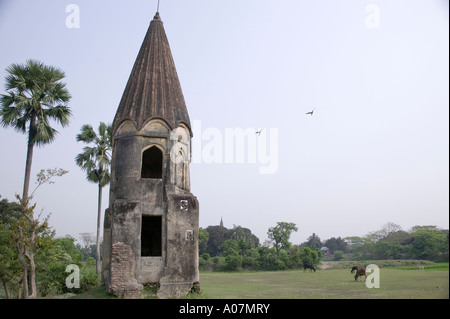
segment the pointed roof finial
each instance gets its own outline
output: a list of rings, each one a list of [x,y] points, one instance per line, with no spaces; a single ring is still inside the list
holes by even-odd
[[[165,121],[172,131],[181,124],[187,127],[192,135],[190,120],[167,37],[161,20],[157,12],[155,17],[151,22],[138,54],[121,99],[113,123],[113,137],[117,133],[120,126],[124,121],[128,120],[132,122],[137,130],[141,130],[150,119],[157,118]]]
[[[155,16],[154,15],[154,20],[161,20],[160,17],[159,12],[160,0],[158,0],[157,6],[157,10]]]

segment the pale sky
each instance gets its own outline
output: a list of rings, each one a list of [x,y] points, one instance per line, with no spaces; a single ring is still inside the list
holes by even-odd
[[[190,116],[194,131],[193,152],[200,155],[191,166],[191,186],[200,203],[200,226],[218,225],[221,217],[228,228],[238,225],[249,228],[263,242],[267,237],[267,230],[279,221],[294,222],[300,230],[290,238],[294,244],[303,243],[313,232],[323,240],[333,237],[360,236],[379,229],[387,222],[399,224],[405,231],[416,225],[433,225],[449,229],[449,2],[441,0],[388,1],[338,0],[309,1],[291,0],[161,0],[160,13],[169,41]],[[32,179],[41,169],[58,167],[68,170],[69,174],[37,190],[34,199],[45,214],[51,213],[50,222],[60,237],[69,234],[77,238],[82,231],[95,233],[97,214],[97,185],[86,182],[84,173],[75,164],[74,159],[84,145],[76,142],[75,137],[84,123],[98,127],[100,121],[111,123],[148,26],[156,11],[157,0],[110,1],[62,0],[0,0],[0,93],[4,94],[5,68],[12,63],[22,63],[31,58],[62,68],[66,73],[65,83],[73,97],[69,105],[74,115],[68,128],[55,127],[60,133],[53,144],[35,149],[32,170]],[[0,128],[0,195],[12,201],[15,193],[22,193],[26,153],[26,137],[10,128]],[[277,165],[273,174],[262,174],[260,157],[254,164],[246,152],[252,145],[246,144],[243,164],[233,157],[230,163],[226,163],[227,150],[225,144],[227,132],[238,129],[263,130],[260,138]],[[79,28],[65,21],[74,12],[66,9],[71,3],[79,8]],[[219,157],[218,145],[222,142],[222,163],[211,161],[210,154]],[[109,189],[105,187],[103,209],[107,209]],[[315,107],[313,116],[304,114]]]

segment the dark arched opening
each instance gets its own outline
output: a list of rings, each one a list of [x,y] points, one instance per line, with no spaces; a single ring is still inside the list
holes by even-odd
[[[153,146],[143,152],[142,159],[141,178],[146,178],[161,179],[162,177],[163,155],[162,151],[157,147]]]

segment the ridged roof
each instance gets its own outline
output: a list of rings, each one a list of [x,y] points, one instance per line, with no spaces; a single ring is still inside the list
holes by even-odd
[[[180,123],[184,123],[188,127],[192,134],[189,117],[167,37],[161,20],[158,11],[150,24],[127,83],[113,122],[113,134],[114,136],[120,124],[125,120],[129,120],[133,121],[137,129],[141,129],[146,122],[153,118],[157,118],[165,120],[172,129],[176,128]]]

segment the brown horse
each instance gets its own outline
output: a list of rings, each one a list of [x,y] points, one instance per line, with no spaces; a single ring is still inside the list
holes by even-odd
[[[356,268],[356,273],[354,277],[355,277],[355,281],[357,281],[358,277],[360,277],[365,276],[365,280],[367,277],[366,272],[364,268],[358,268],[357,270]]]

